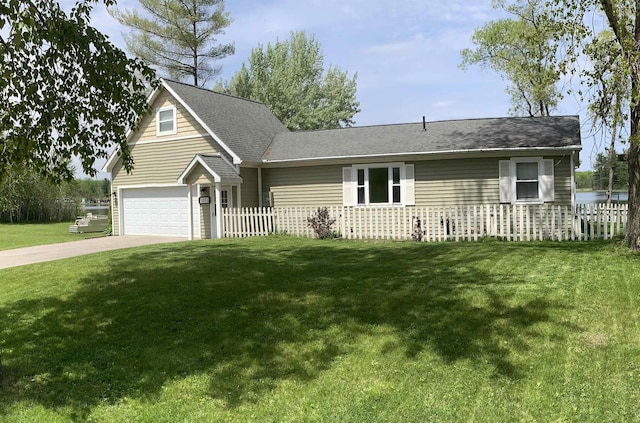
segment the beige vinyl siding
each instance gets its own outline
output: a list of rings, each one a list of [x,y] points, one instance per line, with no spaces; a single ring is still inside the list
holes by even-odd
[[[258,169],[254,168],[240,167],[240,175],[243,179],[241,190],[241,201],[242,207],[259,207],[258,196]],[[235,192],[234,197],[235,199]]]
[[[148,184],[167,184],[176,183],[179,177],[197,153],[213,154],[217,151],[213,138],[208,138],[201,138],[156,142],[145,144],[139,144],[131,146],[131,151],[134,161],[134,168],[131,174],[127,174],[119,160],[115,165],[112,171],[114,186]]]
[[[238,207],[238,187],[234,185],[235,186],[226,186],[229,191],[230,197],[231,195],[230,200],[229,207],[234,208],[234,207]]]
[[[499,160],[510,160],[510,157],[494,158],[496,157],[405,162],[415,166],[415,193],[416,207],[491,204],[499,204]],[[321,205],[332,206],[342,206],[342,165],[318,166],[263,169],[263,190],[272,193],[275,207],[309,206]],[[555,205],[571,205],[571,180],[570,155],[565,156],[545,156],[544,159],[554,159],[555,167],[554,171]]]
[[[202,127],[178,101],[172,97],[166,89],[162,88],[162,91],[154,101],[146,116],[142,120],[137,130],[128,143],[145,142],[160,139],[202,134],[206,134],[206,132]],[[176,107],[177,134],[173,134],[158,136],[156,134],[156,115],[158,110],[167,106],[172,106]]]
[[[498,160],[494,158],[487,159],[468,159],[462,160],[458,159],[414,162],[415,170],[415,198],[417,207],[428,206],[462,205],[469,204],[499,204]]]
[[[490,158],[444,160],[415,162],[415,184],[416,206],[442,206],[488,204],[496,204],[500,203],[499,172],[498,166],[500,160],[508,160],[512,157]],[[564,205],[571,204],[571,162],[570,155],[554,157],[545,155],[544,159],[553,159],[555,164],[554,173],[555,204]]]
[[[119,226],[119,218],[118,211],[119,213],[118,207],[120,200],[119,196],[116,201],[112,201],[112,231],[113,235],[118,236],[120,235]],[[116,188],[112,186],[112,190]]]
[[[200,224],[201,238],[204,239],[211,239],[211,207],[213,207],[213,204],[201,204],[200,207],[200,220],[201,226]]]
[[[554,159],[554,182],[555,200],[553,204],[562,205],[572,205],[571,176],[571,162],[570,155],[556,157],[544,156],[545,159]]]
[[[134,163],[133,173],[129,174],[122,168],[122,163],[119,159],[112,168],[112,185],[114,190],[121,186],[132,185],[155,185],[176,184],[179,176],[197,153],[214,154],[220,151],[220,147],[206,132],[202,127],[169,92],[163,88],[161,92],[151,105],[149,113],[142,119],[138,128],[129,140],[130,147]],[[156,114],[158,109],[172,105],[176,107],[176,134],[156,136]],[[113,228],[114,234],[119,235],[119,226],[118,205],[113,206]]]
[[[199,204],[200,212],[200,227],[201,239],[211,239],[211,207],[213,207],[213,204]],[[209,186],[204,186],[202,191],[199,192],[199,197],[207,196],[211,196],[211,202],[215,202],[213,196],[214,194]]]
[[[495,203],[499,203],[498,180],[498,161],[494,159],[475,159],[468,162],[459,160],[428,161],[412,162],[415,166],[415,192],[416,206]],[[342,205],[342,166],[317,166],[311,167],[263,169],[263,182],[266,191],[271,190],[275,207],[283,207],[317,205],[338,206]]]
[[[500,200],[499,191],[499,160],[510,160],[510,156],[501,158],[493,158],[459,159],[415,162],[415,190],[416,206],[442,206],[463,205],[498,204]],[[544,159],[554,159],[554,179],[555,199],[554,204],[571,205],[571,182],[570,155],[556,157],[545,156]]]
[[[150,111],[143,119],[138,128],[129,141],[131,153],[134,161],[134,168],[132,174],[127,174],[122,167],[122,162],[118,160],[112,170],[113,185],[167,184],[176,183],[178,178],[196,154],[215,154],[221,150],[213,138],[207,134],[205,130],[169,92],[163,88],[150,107]],[[156,136],[156,113],[161,107],[176,106],[177,134]]]
[[[275,207],[312,206],[342,206],[342,165],[330,165],[328,166],[317,166],[286,168],[279,168],[263,169],[262,173],[263,179],[263,191],[272,193]]]
[[[188,184],[198,184],[207,185],[214,184],[215,182],[209,172],[198,162],[194,168],[193,168],[185,182]]]

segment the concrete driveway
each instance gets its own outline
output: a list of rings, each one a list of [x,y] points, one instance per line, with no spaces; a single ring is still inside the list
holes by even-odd
[[[99,252],[153,244],[176,242],[188,240],[186,238],[143,236],[109,236],[62,243],[30,247],[0,251],[0,269],[79,256]]]

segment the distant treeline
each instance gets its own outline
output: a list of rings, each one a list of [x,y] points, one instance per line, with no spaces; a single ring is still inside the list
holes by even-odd
[[[23,172],[11,172],[5,180],[0,183],[0,223],[54,222],[73,221],[77,215],[82,214],[81,199],[97,200],[109,196],[110,183],[108,179],[100,180],[93,180],[89,179],[75,180],[58,185],[33,173],[21,171]]]
[[[605,191],[608,187],[608,178],[609,176],[607,155],[600,153],[596,156],[593,171],[576,171],[576,188],[584,190]],[[625,161],[618,161],[617,156],[613,163],[613,190],[619,191],[628,189],[628,163]]]

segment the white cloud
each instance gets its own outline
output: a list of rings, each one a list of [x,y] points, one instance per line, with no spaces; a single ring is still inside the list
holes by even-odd
[[[251,49],[258,45],[288,38],[291,31],[303,30],[314,35],[322,45],[325,56],[325,65],[337,66],[351,74],[358,72],[358,97],[363,111],[354,117],[358,124],[365,125],[404,122],[418,122],[424,114],[430,120],[501,116],[507,115],[510,105],[509,99],[504,90],[507,84],[495,73],[474,68],[465,71],[459,70],[460,50],[471,46],[470,39],[474,29],[506,14],[491,9],[491,0],[405,0],[394,2],[378,0],[246,0],[226,2],[226,8],[231,14],[233,21],[219,41],[236,43],[236,54],[223,60],[223,79],[229,79],[248,57]],[[93,24],[109,36],[116,45],[124,47],[120,32],[127,31],[108,15],[103,5],[96,5]],[[580,112],[580,106],[571,99],[561,104],[561,113],[572,114]],[[137,0],[119,0],[118,8],[137,8]],[[63,0],[70,8],[76,0]]]

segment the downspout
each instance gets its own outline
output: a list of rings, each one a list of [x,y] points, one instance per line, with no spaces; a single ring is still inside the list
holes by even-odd
[[[575,175],[575,151],[572,151],[571,154],[570,167],[571,165],[571,200],[572,210],[574,210],[575,212],[576,206],[576,196]]]
[[[123,203],[122,198],[122,191],[123,191],[119,186],[117,189],[117,196],[116,201],[118,206],[119,234],[117,235],[122,236],[123,234],[124,223],[123,220],[122,207],[121,203]]]
[[[575,175],[575,160],[574,162],[575,151],[572,151],[570,156],[571,178],[571,207],[572,213],[574,217],[572,220],[573,226],[572,230],[573,234],[579,234],[580,224],[581,226],[580,217],[578,211],[576,207],[576,198]]]
[[[114,232],[113,224],[114,220],[114,207],[117,200],[118,199],[114,197],[113,193],[115,192],[113,188],[113,181],[111,181],[110,186],[109,192],[110,202],[111,207],[110,208],[111,229],[111,233],[113,236]]]
[[[193,240],[194,239],[193,232],[194,234],[193,227],[194,222],[193,219],[193,197],[192,190],[193,186],[190,184],[187,185],[188,189],[188,201],[189,225],[188,232],[189,240]]]
[[[221,214],[221,207],[220,182],[216,182],[215,185],[215,206],[214,204],[215,209],[216,229],[216,233],[212,234],[212,238],[218,239],[221,238],[222,226],[221,228],[222,223]]]

